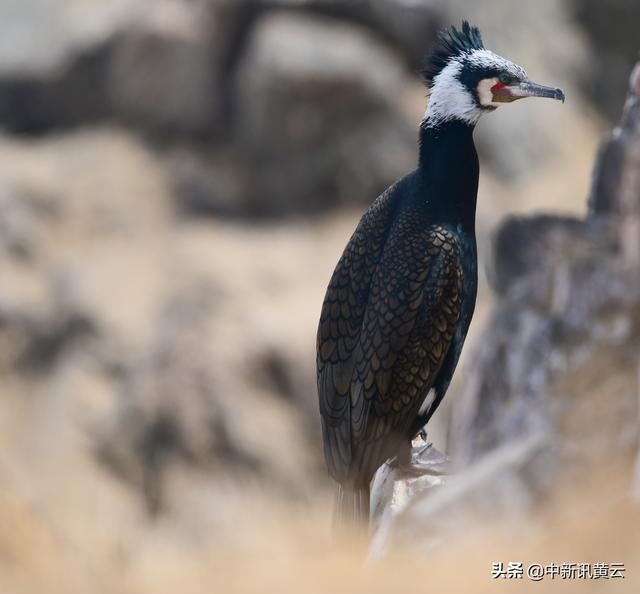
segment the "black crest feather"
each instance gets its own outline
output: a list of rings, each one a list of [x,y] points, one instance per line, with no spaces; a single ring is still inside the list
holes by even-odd
[[[434,77],[442,71],[452,57],[473,51],[479,49],[484,49],[482,38],[478,28],[470,25],[468,21],[463,21],[461,32],[452,26],[450,29],[441,31],[430,55],[426,58],[424,67],[422,73],[425,83],[430,87]]]

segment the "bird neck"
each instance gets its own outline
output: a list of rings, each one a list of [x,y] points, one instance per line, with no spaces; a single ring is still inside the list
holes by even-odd
[[[423,207],[427,208],[430,219],[438,222],[461,225],[472,234],[475,230],[475,217],[479,172],[478,158],[473,139],[474,125],[458,120],[451,120],[432,127],[428,119],[421,123],[420,133],[419,172],[423,190],[420,197]]]

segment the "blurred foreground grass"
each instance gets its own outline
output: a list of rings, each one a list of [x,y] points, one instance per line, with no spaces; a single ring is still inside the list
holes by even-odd
[[[454,545],[433,550],[405,548],[381,559],[363,561],[363,551],[354,541],[338,543],[330,533],[329,506],[291,507],[247,493],[237,495],[228,511],[236,529],[214,545],[191,535],[186,543],[179,537],[166,538],[171,529],[157,522],[136,535],[121,533],[121,537],[135,539],[122,549],[89,540],[74,540],[53,530],[39,511],[18,498],[5,495],[0,498],[0,581],[2,594],[65,594],[86,593],[127,594],[295,592],[311,593],[469,592],[521,591],[554,592],[637,592],[640,585],[640,509],[625,496],[611,497],[612,493],[628,493],[630,485],[618,470],[585,476],[580,485],[556,495],[541,513],[509,523],[470,524]],[[492,562],[523,561],[525,569],[530,563],[625,563],[625,579],[562,579],[545,576],[543,581],[491,579]]]

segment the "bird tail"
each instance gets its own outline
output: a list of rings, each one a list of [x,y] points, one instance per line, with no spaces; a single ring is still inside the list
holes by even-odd
[[[367,531],[369,526],[370,504],[370,489],[368,484],[356,486],[338,484],[335,497],[334,518],[334,525],[338,528],[345,528],[360,531]]]

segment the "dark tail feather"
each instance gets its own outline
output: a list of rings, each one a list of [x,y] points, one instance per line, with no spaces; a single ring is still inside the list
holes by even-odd
[[[358,531],[367,531],[369,526],[370,504],[370,490],[368,485],[355,487],[338,484],[335,497],[334,520],[334,525],[338,528],[354,529]]]

